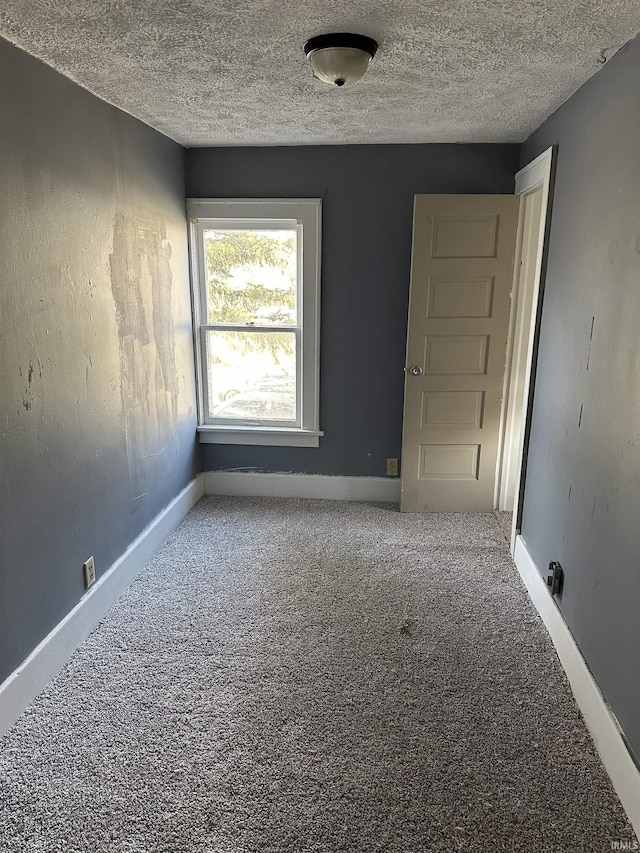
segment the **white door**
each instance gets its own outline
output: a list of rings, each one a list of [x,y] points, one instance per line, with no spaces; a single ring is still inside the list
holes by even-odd
[[[491,511],[493,507],[500,414],[519,204],[519,199],[512,195],[419,195],[415,197],[402,452],[402,511]]]

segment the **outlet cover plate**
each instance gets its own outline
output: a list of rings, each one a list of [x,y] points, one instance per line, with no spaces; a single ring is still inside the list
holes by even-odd
[[[89,588],[95,581],[96,578],[95,573],[95,566],[94,557],[90,556],[84,563],[83,568],[85,583],[85,588]]]

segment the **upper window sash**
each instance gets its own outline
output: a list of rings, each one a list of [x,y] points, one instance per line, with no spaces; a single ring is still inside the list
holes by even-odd
[[[199,270],[203,273],[200,277],[199,288],[199,317],[198,322],[202,325],[215,325],[221,327],[235,325],[214,322],[210,323],[208,318],[207,265],[205,242],[205,232],[213,230],[220,231],[254,230],[258,231],[281,230],[296,230],[296,261],[297,265],[296,276],[297,291],[296,296],[296,319],[295,323],[290,324],[289,328],[301,327],[303,322],[303,224],[296,220],[287,219],[275,220],[245,219],[199,219],[195,224]],[[256,328],[262,324],[256,323]],[[250,323],[245,325],[250,328]]]

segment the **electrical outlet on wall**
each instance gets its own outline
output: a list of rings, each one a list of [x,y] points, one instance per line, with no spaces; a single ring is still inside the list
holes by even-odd
[[[387,476],[398,476],[399,474],[398,458],[387,458]]]
[[[551,594],[552,596],[561,595],[563,589],[564,579],[564,572],[560,563],[556,561],[549,562],[547,584],[550,588]]]
[[[83,568],[85,583],[85,588],[89,588],[95,581],[95,566],[94,557],[90,556],[84,563]]]

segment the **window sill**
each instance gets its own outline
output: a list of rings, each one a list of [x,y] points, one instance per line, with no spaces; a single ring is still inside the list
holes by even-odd
[[[319,447],[319,438],[325,434],[319,430],[259,427],[232,427],[213,425],[204,425],[197,428],[200,443],[276,446],[307,447]]]

